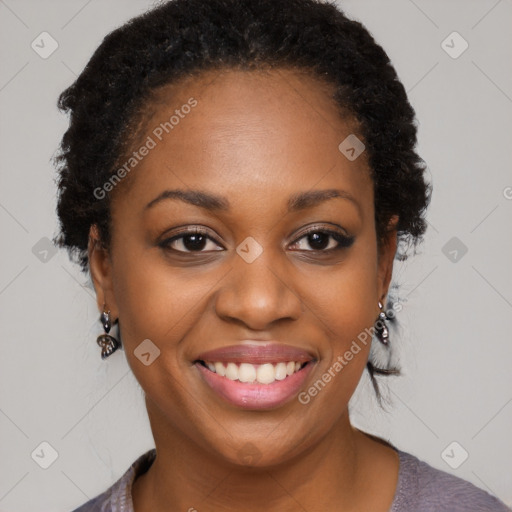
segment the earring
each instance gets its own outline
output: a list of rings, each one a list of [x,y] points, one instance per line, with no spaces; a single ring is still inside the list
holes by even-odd
[[[389,319],[384,311],[382,303],[379,300],[378,304],[380,309],[381,310],[377,319],[375,323],[375,329],[377,337],[381,343],[388,346],[389,338],[389,331],[385,321]]]
[[[108,357],[118,349],[121,345],[120,341],[119,341],[111,335],[107,333],[109,333],[112,326],[112,323],[109,309],[108,311],[105,304],[103,310],[101,314],[99,319],[103,326],[105,333],[98,336],[97,341],[98,345],[102,348],[101,354],[101,358],[104,359]]]

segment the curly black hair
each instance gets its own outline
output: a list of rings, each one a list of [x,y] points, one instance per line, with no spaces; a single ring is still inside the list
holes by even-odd
[[[59,110],[70,113],[70,122],[55,160],[59,171],[57,212],[60,220],[60,232],[53,241],[59,246],[65,247],[85,273],[88,269],[87,247],[90,227],[97,224],[103,246],[108,247],[111,233],[110,196],[98,199],[94,192],[111,178],[124,152],[133,140],[136,130],[158,88],[208,70],[232,69],[295,68],[334,86],[334,99],[341,110],[350,114],[359,128],[358,135],[364,142],[374,185],[376,234],[379,243],[383,242],[391,215],[398,215],[397,233],[399,238],[397,257],[405,260],[409,248],[422,240],[426,227],[424,215],[429,202],[431,189],[425,178],[425,164],[416,152],[417,133],[414,111],[387,55],[361,23],[348,19],[335,3],[316,0],[170,0],[129,21],[106,36],[74,83],[61,93],[58,102]],[[393,374],[399,371],[381,369],[368,362],[367,366],[379,399],[374,373]]]

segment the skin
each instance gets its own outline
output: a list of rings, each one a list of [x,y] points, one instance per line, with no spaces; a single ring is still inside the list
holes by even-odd
[[[100,311],[106,303],[114,319],[119,319],[126,358],[143,390],[158,457],[148,471],[135,481],[132,491],[135,512],[183,510],[214,511],[264,510],[295,511],[389,511],[397,485],[399,456],[387,443],[351,427],[347,405],[363,373],[369,354],[369,343],[305,406],[295,399],[280,407],[262,411],[242,410],[223,400],[204,383],[193,363],[200,352],[237,343],[244,339],[274,340],[311,351],[317,360],[302,390],[320,378],[366,327],[372,327],[379,313],[378,302],[387,295],[397,241],[394,216],[382,247],[376,243],[373,186],[365,153],[351,163],[337,148],[341,141],[358,129],[355,122],[337,111],[329,85],[293,70],[207,72],[163,88],[143,124],[142,141],[176,109],[194,97],[199,103],[137,166],[131,175],[114,190],[112,205],[112,239],[108,250],[101,245],[95,225],[91,227],[89,250],[90,266]],[[211,211],[174,199],[162,200],[150,208],[144,208],[165,189],[194,189],[225,196],[231,206],[229,211]],[[303,234],[304,228],[319,225],[316,234],[330,228],[355,237],[352,245],[326,255],[314,248]],[[294,213],[286,213],[288,196],[309,190],[342,189],[355,199],[332,198]],[[164,249],[158,243],[185,227],[202,226],[210,237],[200,251],[187,251],[183,237]],[[250,264],[237,254],[236,247],[250,235],[264,248],[262,254]],[[133,352],[144,339],[149,339],[162,351],[150,366],[142,365]],[[258,454],[247,463],[248,442]],[[323,251],[338,244],[330,237]]]

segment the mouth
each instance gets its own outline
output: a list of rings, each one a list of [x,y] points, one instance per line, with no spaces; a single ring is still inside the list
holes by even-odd
[[[237,381],[243,383],[257,383],[266,385],[271,384],[276,381],[282,381],[299,371],[306,366],[308,362],[291,361],[285,362],[257,364],[257,365],[245,362],[238,363],[232,362],[225,363],[221,361],[214,362],[198,360],[196,362],[216,374],[232,381]]]
[[[317,360],[309,353],[293,347],[276,344],[258,345],[249,344],[222,348],[202,354],[194,362],[194,366],[202,379],[215,394],[236,407],[255,410],[272,409],[283,405],[291,400],[299,391]]]

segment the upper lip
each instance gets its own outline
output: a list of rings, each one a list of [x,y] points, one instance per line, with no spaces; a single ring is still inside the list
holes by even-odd
[[[262,344],[257,344],[249,341],[243,344],[232,345],[210,350],[199,355],[196,360],[208,362],[229,362],[240,363],[245,362],[251,364],[259,364],[285,362],[295,361],[296,362],[307,362],[315,359],[315,357],[307,351],[296,347],[273,342]]]

